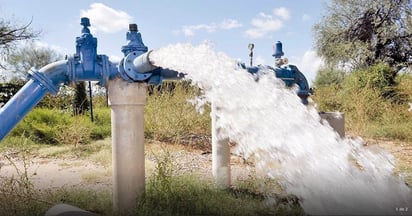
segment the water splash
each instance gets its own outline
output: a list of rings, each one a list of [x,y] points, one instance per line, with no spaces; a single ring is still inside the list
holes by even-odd
[[[257,83],[254,76],[239,68],[236,61],[224,54],[215,52],[206,44],[195,46],[188,44],[178,44],[168,46],[155,51],[150,58],[156,65],[186,73],[186,77],[203,90],[203,95],[196,99],[199,107],[207,103],[212,103],[219,108],[216,113],[220,118],[216,125],[222,129],[220,136],[227,137],[237,143],[237,150],[248,156],[255,155],[257,167],[271,177],[276,178],[286,191],[299,197],[301,204],[307,214],[325,215],[336,214],[371,214],[392,215],[397,213],[395,209],[403,207],[411,207],[412,199],[411,191],[404,182],[393,174],[394,162],[393,156],[379,149],[364,148],[361,140],[341,139],[328,124],[323,124],[316,109],[302,105],[294,90],[285,88],[283,82],[275,77],[272,72],[263,72]],[[275,169],[271,165],[274,161],[281,165]]]

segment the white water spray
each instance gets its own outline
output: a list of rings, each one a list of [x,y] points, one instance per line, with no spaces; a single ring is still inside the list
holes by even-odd
[[[153,52],[151,59],[158,66],[179,71],[187,74],[186,78],[191,80],[203,90],[204,94],[198,98],[196,104],[200,106],[213,101],[214,105],[220,108],[216,113],[219,117],[217,127],[223,128],[221,135],[237,143],[237,150],[248,156],[255,155],[257,167],[271,177],[276,178],[287,192],[295,195],[300,199],[301,205],[308,214],[324,215],[337,214],[371,214],[392,215],[397,213],[395,209],[408,207],[412,210],[412,193],[410,189],[403,181],[393,174],[393,164],[394,158],[386,152],[376,149],[364,148],[360,140],[342,139],[333,130],[330,126],[322,124],[317,111],[313,108],[304,106],[293,90],[285,88],[283,82],[275,77],[273,72],[262,75],[257,83],[252,75],[239,68],[234,60],[222,53],[216,53],[206,45],[193,46],[189,44],[178,44],[168,46]],[[274,169],[271,165],[273,161],[280,164],[279,168]]]

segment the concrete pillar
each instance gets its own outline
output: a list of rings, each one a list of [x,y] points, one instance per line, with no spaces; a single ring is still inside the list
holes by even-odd
[[[212,102],[211,118],[212,122],[212,173],[216,183],[218,186],[224,189],[230,187],[231,181],[230,157],[230,153],[229,138],[221,138],[219,135],[221,128],[216,128],[216,123],[220,117],[216,116],[216,112],[219,108],[214,106]]]
[[[339,134],[341,138],[344,138],[345,136],[345,122],[344,113],[338,112],[320,112],[319,114],[322,119],[326,120],[333,129]]]
[[[144,106],[146,102],[146,93],[147,83],[130,83],[121,79],[114,79],[109,82],[108,92],[109,102],[111,109],[112,147],[113,185],[113,201],[114,209],[118,211],[121,215],[127,215],[132,213],[136,207],[137,200],[145,191],[145,172],[144,137]]]

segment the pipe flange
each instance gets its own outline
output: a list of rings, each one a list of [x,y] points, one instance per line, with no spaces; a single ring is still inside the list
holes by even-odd
[[[55,85],[45,74],[40,72],[33,68],[32,67],[29,71],[29,73],[32,79],[36,81],[37,81],[49,91],[52,95],[56,95],[59,90],[58,86]]]
[[[150,78],[152,74],[153,73],[140,73],[139,71],[135,71],[134,68],[134,60],[139,56],[143,54],[140,52],[135,51],[130,53],[124,58],[123,63],[123,65],[124,73],[134,81],[144,81]]]

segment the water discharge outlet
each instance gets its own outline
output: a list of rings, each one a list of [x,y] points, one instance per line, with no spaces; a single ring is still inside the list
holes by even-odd
[[[0,110],[0,118],[2,122],[0,129],[0,141],[4,138],[28,112],[32,110],[47,93],[56,94],[62,84],[66,85],[80,81],[97,81],[100,85],[108,88],[109,103],[111,107],[112,133],[113,187],[113,200],[114,208],[121,214],[129,214],[136,209],[137,199],[145,192],[144,133],[144,108],[146,101],[146,89],[148,84],[159,84],[164,80],[177,80],[188,74],[181,73],[174,70],[161,67],[155,60],[156,51],[149,51],[144,44],[140,33],[136,24],[130,24],[129,29],[126,35],[127,44],[121,47],[124,57],[120,62],[111,62],[107,56],[97,54],[97,40],[90,32],[90,23],[88,18],[81,18],[82,31],[80,36],[76,38],[76,53],[63,60],[52,63],[38,70],[33,68],[29,73],[31,78],[18,93],[6,104]],[[283,58],[282,44],[278,42],[276,46],[274,67],[268,66],[247,67],[243,64],[236,65],[255,76],[257,82],[264,81],[264,73],[273,73],[289,87],[298,86],[296,94],[300,97],[302,103],[306,105],[311,92],[306,79],[296,66],[287,64],[287,59]],[[226,117],[216,115],[222,112],[218,99],[215,105],[212,99],[212,164],[213,174],[218,185],[224,188],[230,187],[230,150],[227,138],[219,135],[223,129],[221,121]],[[203,73],[204,77],[209,73]]]
[[[0,141],[42,100],[47,93],[56,95],[62,84],[66,85],[80,81],[98,81],[100,85],[108,88],[109,102],[111,107],[112,125],[113,165],[113,188],[114,208],[122,214],[127,214],[134,210],[137,198],[145,191],[144,149],[143,110],[146,99],[146,84],[158,84],[167,79],[180,79],[182,75],[175,71],[154,66],[148,61],[147,55],[143,55],[149,50],[144,45],[136,24],[130,24],[126,37],[128,43],[120,49],[125,57],[118,63],[111,62],[107,56],[97,54],[97,40],[90,32],[90,19],[83,17],[80,23],[83,27],[80,36],[76,38],[76,53],[63,60],[49,64],[38,70],[34,69],[29,70],[30,79],[14,97],[0,109],[0,118],[2,123],[0,129]]]

